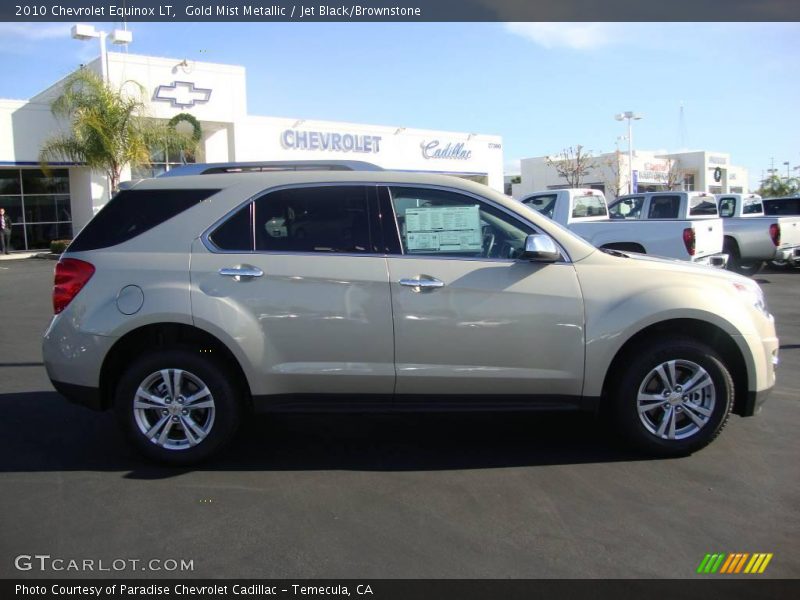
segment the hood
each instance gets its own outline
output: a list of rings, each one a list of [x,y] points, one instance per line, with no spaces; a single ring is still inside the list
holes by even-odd
[[[608,251],[599,250],[591,254],[591,260],[604,262],[623,268],[626,263],[633,265],[640,269],[652,270],[655,277],[658,272],[667,271],[673,273],[683,272],[690,276],[698,276],[709,277],[719,281],[727,281],[752,286],[755,282],[751,279],[724,269],[676,259],[660,257],[632,252]]]

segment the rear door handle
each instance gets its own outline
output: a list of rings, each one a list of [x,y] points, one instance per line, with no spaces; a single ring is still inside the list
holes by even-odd
[[[444,282],[433,277],[425,275],[421,275],[414,278],[404,278],[399,281],[400,285],[412,288],[412,291],[417,292],[432,291],[436,289],[444,287]]]
[[[233,277],[235,281],[242,281],[263,276],[263,271],[257,267],[249,266],[239,266],[235,267],[221,268],[218,273],[223,276]]]

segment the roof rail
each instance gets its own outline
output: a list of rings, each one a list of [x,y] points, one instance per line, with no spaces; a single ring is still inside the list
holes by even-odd
[[[345,160],[302,160],[298,161],[274,161],[240,162],[200,163],[188,164],[173,168],[159,175],[158,177],[168,177],[207,174],[253,172],[292,171],[382,171],[381,167],[365,161]]]

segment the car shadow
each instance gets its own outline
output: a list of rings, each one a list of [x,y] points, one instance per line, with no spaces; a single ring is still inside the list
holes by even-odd
[[[262,471],[313,470],[410,471],[480,469],[643,460],[648,458],[621,447],[601,418],[579,413],[471,413],[449,414],[413,413],[373,414],[259,414],[250,416],[235,440],[214,459],[190,468],[162,467],[140,457],[125,440],[111,411],[99,413],[69,403],[53,391],[0,394],[0,472],[87,471],[124,471],[127,478],[162,479],[193,471]]]

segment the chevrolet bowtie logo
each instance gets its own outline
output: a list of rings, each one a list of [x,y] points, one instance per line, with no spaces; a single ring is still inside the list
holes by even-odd
[[[180,108],[189,108],[199,104],[203,104],[208,102],[210,98],[212,90],[207,88],[197,88],[193,82],[175,81],[169,85],[159,85],[154,94],[153,99],[161,101],[169,101],[173,107]]]

